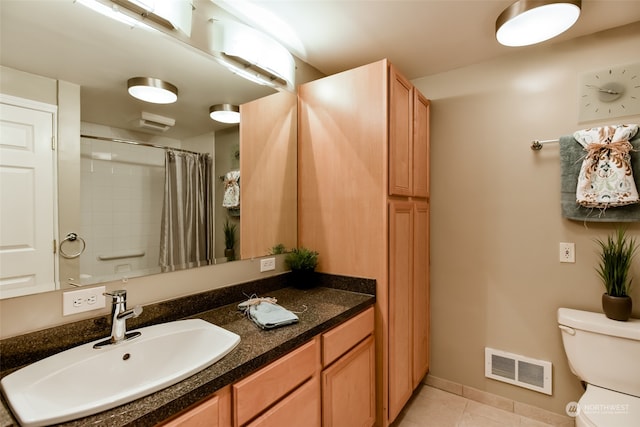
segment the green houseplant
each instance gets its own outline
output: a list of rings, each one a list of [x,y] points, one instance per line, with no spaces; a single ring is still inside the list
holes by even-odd
[[[234,248],[236,241],[236,236],[237,224],[231,224],[227,218],[223,226],[224,237],[225,243],[225,256],[229,262],[235,260],[235,253]]]
[[[603,311],[607,317],[615,320],[624,321],[629,319],[632,307],[632,301],[629,295],[632,282],[629,272],[634,257],[638,248],[635,238],[628,238],[624,229],[618,228],[614,236],[608,236],[606,240],[595,239],[600,248],[600,262],[596,269],[605,287],[606,292],[602,296]]]
[[[285,256],[285,265],[291,269],[291,277],[293,281],[293,286],[301,288],[306,288],[313,287],[314,283],[314,272],[318,262],[319,252],[303,247],[293,249]]]
[[[286,248],[284,244],[280,243],[278,243],[270,249],[269,254],[272,255],[284,254],[286,252]]]

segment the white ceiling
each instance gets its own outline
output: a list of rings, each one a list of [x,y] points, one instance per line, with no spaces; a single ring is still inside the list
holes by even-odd
[[[226,102],[240,104],[273,92],[229,73],[202,50],[206,50],[209,20],[225,14],[214,3],[233,8],[245,0],[194,0],[194,32],[189,43],[200,49],[193,49],[165,35],[126,27],[68,0],[0,0],[0,64],[17,69],[81,85],[82,120],[127,128],[133,125],[142,110],[176,119],[176,127],[163,135],[180,138],[196,135],[223,128],[208,118],[208,106]],[[410,79],[438,73],[528,48],[510,48],[499,45],[494,38],[495,19],[512,0],[258,0],[251,3],[264,9],[259,19],[240,18],[273,35],[265,10],[281,21],[276,29],[289,31],[289,38],[280,40],[297,56],[327,75],[388,57]],[[582,15],[574,27],[548,44],[640,21],[640,0],[583,0]],[[135,100],[126,94],[126,79],[138,76],[159,77],[178,86],[180,92],[177,104],[158,106]]]
[[[258,0],[257,4],[272,13],[289,26],[302,43],[301,49],[296,49],[295,53],[325,74],[331,74],[388,57],[410,79],[431,75],[493,58],[527,48],[502,47],[495,39],[495,22],[500,13],[516,0],[265,0]],[[582,0],[582,11],[578,22],[564,34],[546,43],[553,43],[640,21],[640,0]]]

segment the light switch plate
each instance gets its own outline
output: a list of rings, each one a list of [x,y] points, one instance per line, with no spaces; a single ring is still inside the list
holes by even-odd
[[[559,261],[562,263],[575,263],[575,243],[571,243],[561,242],[559,245]]]

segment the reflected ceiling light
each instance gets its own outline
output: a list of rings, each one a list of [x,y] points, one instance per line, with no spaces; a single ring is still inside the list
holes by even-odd
[[[129,94],[138,99],[148,102],[158,104],[167,104],[177,102],[178,88],[170,83],[169,83],[159,79],[146,77],[136,77],[128,80],[127,84]]]
[[[81,4],[115,20],[125,23],[131,27],[135,27],[139,26],[148,29],[153,28],[143,22],[143,20],[147,20],[171,30],[177,29],[188,36],[191,37],[193,5],[191,0],[110,0],[76,0]]]
[[[222,64],[238,75],[255,82],[273,87],[277,89],[294,90],[295,74],[295,61],[290,52],[282,45],[258,31],[241,23],[233,21],[227,21],[213,20],[211,29],[209,33],[209,46],[215,58]]]
[[[230,104],[217,104],[209,107],[209,114],[212,119],[219,122],[232,124],[233,123],[240,123],[240,113],[239,106]]]
[[[77,0],[78,3],[114,20],[121,22],[132,28],[137,27],[142,27],[148,29],[152,29],[149,26],[133,18],[126,14],[122,13],[117,5],[113,4],[109,6],[96,0]]]
[[[503,11],[496,21],[496,37],[498,42],[506,46],[523,46],[535,44],[552,38],[562,33],[571,27],[578,19],[581,9],[581,0],[519,0]]]
[[[170,30],[177,29],[191,37],[192,17],[193,8],[191,0],[111,0],[116,4],[140,16],[164,27]]]

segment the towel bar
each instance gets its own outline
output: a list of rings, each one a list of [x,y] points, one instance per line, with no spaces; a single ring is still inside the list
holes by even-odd
[[[127,258],[142,257],[145,255],[145,251],[130,251],[128,252],[117,253],[106,255],[100,255],[99,254],[98,259],[103,261],[110,260],[122,259]]]
[[[531,149],[537,151],[542,149],[543,145],[543,144],[550,143],[558,143],[560,139],[552,139],[548,140],[544,140],[540,141],[541,140],[536,140],[532,141],[532,143],[530,147]]]

